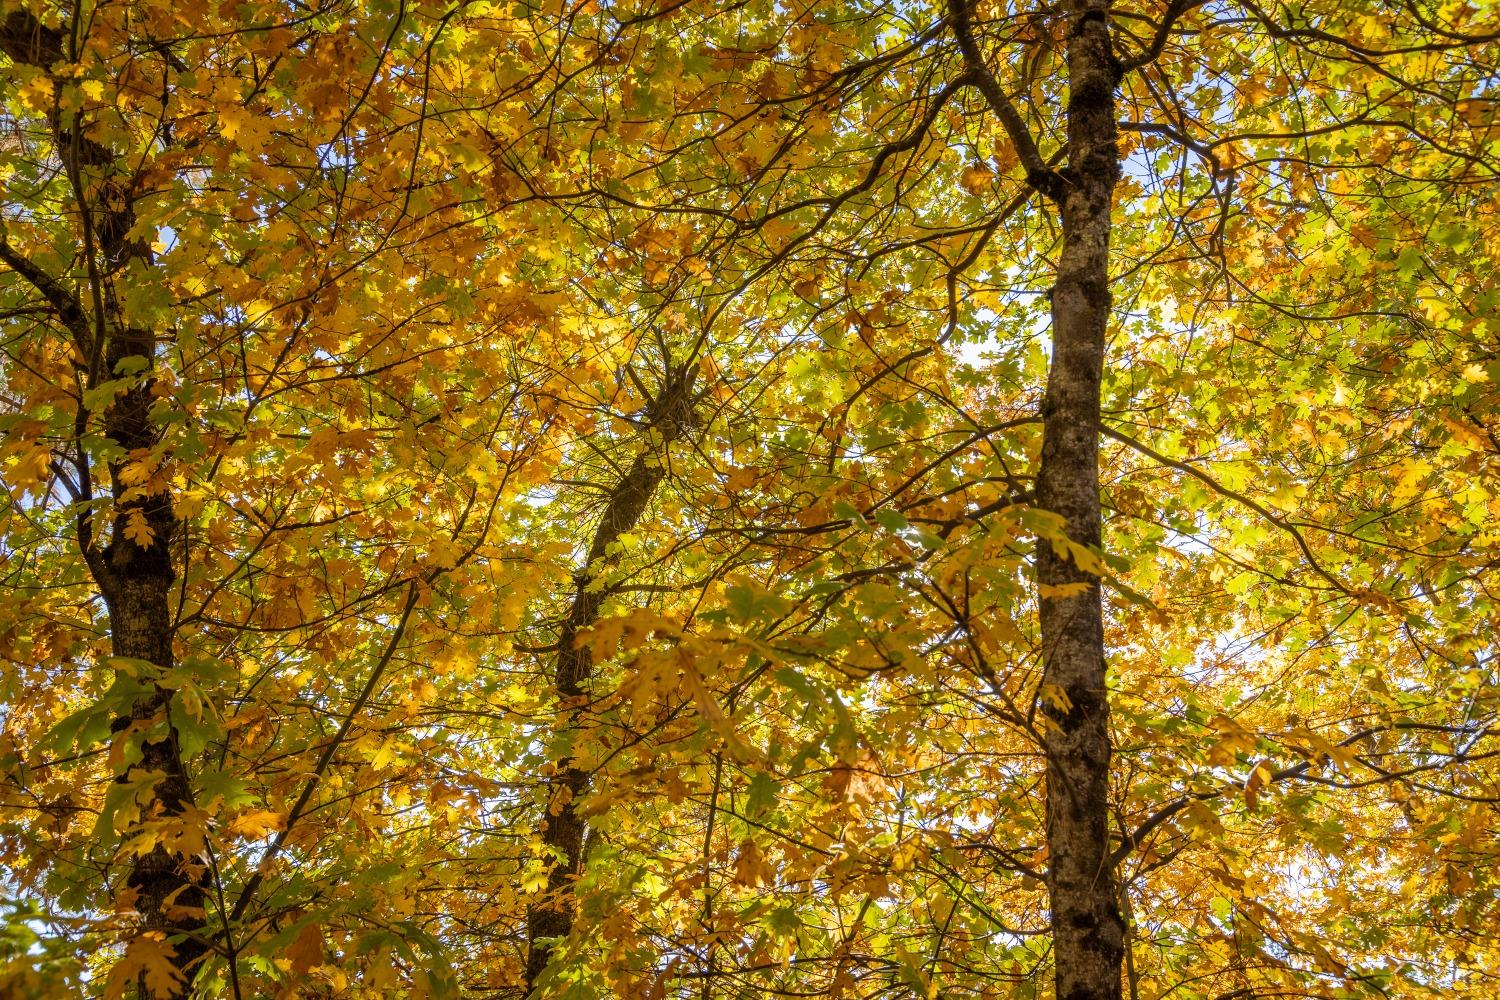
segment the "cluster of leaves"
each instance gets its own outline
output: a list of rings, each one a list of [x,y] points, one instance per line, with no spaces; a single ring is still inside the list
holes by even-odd
[[[1115,745],[1112,802],[1131,998],[1493,996],[1500,963],[1500,671],[1495,658],[1500,532],[1500,146],[1497,12],[1461,2],[1139,3],[1113,12],[1122,57],[1140,64],[1120,84],[1124,169],[1115,215],[1114,322],[1104,392],[1104,551],[1079,548],[1033,499],[1058,230],[955,47],[946,6],[863,2],[279,0],[212,4],[5,2],[0,122],[0,594],[0,996],[316,996],[1049,997],[1043,718],[1034,552],[1053,545],[1104,579]],[[1049,5],[978,4],[986,54],[1049,159],[1061,158],[1067,20]],[[121,657],[89,552],[122,543],[170,548],[173,664]],[[205,903],[189,920],[204,953],[184,970],[184,938],[146,920],[131,872],[160,848],[183,860]],[[164,808],[141,748],[171,733],[192,786],[185,808]],[[153,351],[102,372],[68,331],[151,330]],[[107,430],[117,400],[146,392],[155,444],[126,451]],[[91,227],[126,200],[138,253],[106,260]],[[565,814],[586,824],[580,875],[558,886],[556,830]],[[573,914],[563,939],[530,940],[528,916],[551,906]],[[131,502],[169,496],[177,530],[166,540]],[[545,942],[551,962],[529,985],[527,954]],[[38,38],[57,39],[61,58],[27,60]]]

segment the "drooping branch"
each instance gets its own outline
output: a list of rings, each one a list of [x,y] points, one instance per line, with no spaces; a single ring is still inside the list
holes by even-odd
[[[1137,71],[1155,61],[1163,52],[1180,19],[1187,13],[1205,4],[1209,0],[1172,0],[1162,14],[1155,33],[1139,54],[1121,64],[1121,74]]]

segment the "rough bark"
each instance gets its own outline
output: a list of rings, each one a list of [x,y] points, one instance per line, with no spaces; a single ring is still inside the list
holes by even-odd
[[[636,525],[667,472],[666,447],[683,437],[691,427],[694,370],[676,371],[647,412],[648,442],[612,491],[591,542],[584,569],[577,574],[574,595],[559,633],[553,685],[561,707],[554,732],[564,733],[576,726],[584,709],[594,665],[588,650],[577,645],[579,633],[597,623],[605,594],[592,584],[599,570],[612,560],[611,547]],[[588,826],[578,807],[591,782],[591,773],[568,760],[561,761],[550,788],[549,808],[541,838],[552,860],[545,896],[527,909],[528,954],[525,972],[527,994],[531,994],[550,960],[557,940],[568,937],[574,925],[574,884],[583,871]]]
[[[125,499],[126,486],[121,479],[122,462],[111,465],[111,487],[116,500],[112,539],[101,555],[89,561],[109,612],[112,651],[116,656],[148,661],[162,673],[174,666],[171,591],[175,577],[169,547],[177,526],[169,496],[161,493]],[[150,852],[133,858],[127,879],[145,930],[163,932],[173,941],[174,963],[182,979],[179,991],[168,996],[187,996],[206,946],[202,937],[207,870],[201,861],[172,852],[158,843]],[[172,693],[158,686],[152,695],[134,702],[129,717],[115,721],[117,732],[139,721],[161,735],[142,740],[139,768],[158,774],[146,820],[180,815],[192,802],[191,788],[174,729],[165,719]],[[154,431],[147,417],[152,397],[150,380],[124,394],[105,412],[104,433],[128,451],[138,453],[154,445]],[[112,361],[149,351],[151,345],[131,336],[112,336],[107,356]],[[153,538],[143,545],[126,536],[126,525],[137,510],[143,514]]]
[[[83,229],[79,255],[85,262],[93,295],[92,312],[64,291],[66,284],[36,272],[19,256],[9,263],[44,294],[86,362],[82,376],[88,389],[114,377],[125,358],[145,359],[138,381],[115,398],[102,415],[101,432],[123,450],[124,458],[108,467],[113,503],[111,540],[101,550],[94,545],[91,514],[80,515],[78,542],[109,613],[111,649],[115,656],[150,662],[157,676],[173,668],[172,584],[175,578],[170,547],[177,525],[169,494],[130,487],[121,474],[129,463],[146,457],[158,439],[150,414],[155,397],[152,373],[158,340],[153,331],[137,328],[124,320],[115,286],[133,266],[152,265],[150,248],[129,235],[135,224],[133,177],[111,150],[84,136],[77,123],[65,121],[55,104],[48,118],[57,154],[72,184]],[[158,845],[131,860],[127,881],[143,929],[168,936],[181,982],[171,997],[186,996],[206,946],[201,936],[207,874],[203,864]],[[129,716],[115,721],[117,733],[138,722],[152,734],[143,740],[138,768],[158,775],[144,821],[180,815],[191,802],[191,789],[175,734],[165,719],[171,693],[157,686],[151,694],[133,703]],[[12,11],[0,23],[0,50],[15,62],[29,64],[49,73],[69,56],[65,33],[45,26],[27,11]],[[86,465],[80,469],[82,488],[92,495]]]
[[[1122,69],[1111,49],[1108,0],[1070,0],[1066,56],[1069,96],[1065,116],[1067,166],[1059,172],[1048,169],[1020,114],[988,67],[976,39],[969,0],[949,0],[950,21],[967,73],[1014,144],[1031,186],[1047,198],[1060,218],[1063,241],[1052,297],[1053,350],[1043,407],[1043,444],[1035,495],[1037,507],[1062,516],[1069,541],[1096,550],[1103,542],[1098,463],[1102,378],[1111,302],[1108,271],[1113,191],[1119,176],[1114,97]],[[1043,657],[1042,707],[1047,779],[1048,886],[1057,1000],[1120,1000],[1125,930],[1119,910],[1107,823],[1111,750],[1100,580],[1062,547],[1043,542],[1038,545],[1037,566]]]
[[[1045,692],[1059,692],[1062,697],[1044,698],[1050,903],[1058,1000],[1119,1000],[1121,993],[1124,929],[1118,906],[1107,824],[1111,750],[1100,580],[1068,555],[1043,542],[1037,555]],[[1058,200],[1064,240],[1052,295],[1053,353],[1043,408],[1044,436],[1036,493],[1038,506],[1064,517],[1069,540],[1096,549],[1102,542],[1098,463],[1102,377],[1111,304],[1108,271],[1113,191],[1119,175],[1114,98],[1120,70],[1111,50],[1107,0],[1072,0],[1066,60],[1070,91],[1067,109],[1068,162]],[[1084,584],[1080,593],[1051,590]]]

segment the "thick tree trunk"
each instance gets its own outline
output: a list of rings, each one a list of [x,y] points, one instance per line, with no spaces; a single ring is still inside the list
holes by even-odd
[[[1050,901],[1058,1000],[1117,1000],[1121,995],[1123,931],[1110,855],[1107,798],[1111,756],[1100,581],[1068,555],[1043,542],[1037,556],[1042,634]],[[1068,166],[1056,199],[1062,216],[1063,244],[1052,300],[1053,352],[1043,409],[1044,437],[1036,494],[1038,506],[1066,518],[1066,535],[1079,546],[1098,547],[1102,542],[1098,460],[1102,375],[1111,302],[1108,275],[1112,194],[1119,175],[1114,96],[1120,70],[1111,50],[1107,0],[1072,0],[1067,53],[1070,94],[1067,111]]]
[[[647,412],[648,443],[613,490],[593,536],[584,569],[578,574],[573,601],[560,629],[554,683],[561,710],[554,730],[560,734],[576,726],[585,706],[593,665],[589,651],[576,646],[579,633],[597,623],[605,594],[591,587],[594,574],[613,559],[609,548],[636,525],[667,472],[667,447],[687,433],[692,423],[693,370],[674,373]],[[531,994],[554,953],[554,941],[570,935],[574,922],[574,883],[584,870],[587,825],[577,806],[590,785],[590,773],[569,761],[562,761],[551,786],[542,840],[552,860],[545,897],[527,909],[528,954],[525,972],[527,994]]]
[[[82,358],[90,359],[83,377],[88,389],[118,375],[123,360],[138,357],[139,382],[119,395],[102,415],[102,434],[121,448],[125,456],[109,468],[114,503],[112,537],[102,552],[94,546],[91,513],[80,517],[78,542],[109,612],[112,654],[149,663],[159,675],[173,668],[172,585],[175,577],[169,548],[177,526],[169,494],[126,483],[123,473],[128,464],[147,459],[158,438],[149,413],[155,400],[152,372],[158,340],[152,331],[133,328],[122,316],[115,284],[132,263],[152,264],[150,249],[130,234],[136,220],[131,176],[111,150],[86,137],[79,123],[66,121],[55,105],[48,117],[56,151],[73,186],[83,230],[80,256],[84,258],[93,294],[94,316],[66,290],[72,284],[44,275],[18,257],[10,263],[46,297]],[[126,884],[144,929],[170,938],[181,983],[167,998],[186,996],[206,948],[203,938],[206,866],[158,845],[131,860]],[[158,774],[143,823],[180,815],[191,802],[191,788],[167,713],[171,692],[161,687],[133,704],[129,717],[115,721],[116,732],[138,723],[156,736],[143,739],[140,762],[133,769]],[[0,24],[0,50],[13,60],[51,74],[56,66],[72,59],[64,31],[47,27],[23,9],[8,13]],[[80,486],[93,495],[83,465]]]

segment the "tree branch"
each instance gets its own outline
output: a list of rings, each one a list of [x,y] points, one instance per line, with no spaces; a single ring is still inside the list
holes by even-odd
[[[1323,567],[1300,531],[1293,525],[1250,497],[1226,487],[1189,463],[1167,457],[1125,434],[1106,425],[1101,425],[1101,432],[1161,464],[1174,468],[1199,480],[1215,492],[1246,507],[1291,536],[1313,570],[1339,592],[1350,597],[1359,596]]]
[[[1161,55],[1178,19],[1188,12],[1205,4],[1208,0],[1172,0],[1164,12],[1155,34],[1149,44],[1135,58],[1121,63],[1121,74],[1138,70],[1149,64]]]
[[[399,646],[419,596],[418,582],[414,580],[409,585],[407,597],[400,617],[389,641],[359,694],[346,712],[334,737],[328,742],[302,787],[301,791],[282,828],[266,852],[254,874],[244,883],[225,926],[237,922],[244,914],[263,882],[270,863],[282,852],[296,823],[307,812],[313,794],[338,749],[342,746],[356,718],[372,696]]]
[[[88,316],[79,301],[54,278],[11,246],[4,238],[0,236],[0,261],[31,285],[46,301],[57,318],[72,335],[83,358],[92,358],[93,338]]]
[[[949,0],[949,17],[959,49],[963,56],[966,69],[964,80],[978,88],[1004,128],[1025,171],[1028,184],[1048,198],[1059,202],[1065,185],[1062,175],[1050,167],[1041,155],[1036,142],[1019,113],[989,69],[974,34],[968,0]]]

